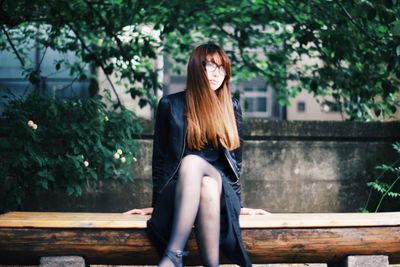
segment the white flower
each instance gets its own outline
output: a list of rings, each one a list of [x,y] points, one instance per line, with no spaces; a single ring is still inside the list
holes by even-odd
[[[121,157],[121,159],[120,159],[122,163],[125,163],[126,162],[126,158],[125,157]]]
[[[121,149],[118,149],[117,152],[119,155],[123,155],[121,154],[123,153]]]
[[[132,158],[135,163],[137,160],[137,159],[138,158],[134,157]]]
[[[85,167],[88,167],[89,166],[89,162],[88,161],[84,161],[83,163]]]
[[[33,124],[31,127],[35,130],[39,127],[38,126],[37,124]]]
[[[31,120],[29,120],[27,124],[28,124],[28,126],[32,127],[34,124],[35,123]]]
[[[109,119],[108,116],[105,116],[104,118],[104,122],[105,120],[106,122],[110,120]]]
[[[113,155],[114,159],[119,159],[120,158],[120,154],[116,153]]]

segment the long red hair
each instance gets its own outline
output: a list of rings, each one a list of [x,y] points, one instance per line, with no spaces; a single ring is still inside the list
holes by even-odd
[[[208,141],[215,147],[223,146],[230,150],[238,148],[240,144],[233,107],[229,82],[231,77],[231,64],[229,59],[223,49],[214,44],[205,44],[197,47],[192,53],[190,57],[187,69],[186,98],[186,105],[187,109],[186,116],[188,126],[187,131],[187,144],[190,149],[202,149]],[[209,82],[204,64],[208,57],[215,63],[215,59],[218,58],[226,72],[226,75],[221,87],[214,91],[211,87]]]

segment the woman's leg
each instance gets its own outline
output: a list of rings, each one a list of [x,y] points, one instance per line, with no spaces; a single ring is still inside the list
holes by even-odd
[[[183,157],[179,171],[179,175],[176,187],[175,204],[175,209],[171,235],[167,250],[173,252],[179,250],[183,250],[191,231],[200,207],[201,208],[200,202],[211,203],[216,207],[208,207],[198,214],[204,214],[208,216],[207,209],[214,209],[214,215],[216,208],[219,213],[219,197],[221,189],[221,178],[219,172],[210,164],[199,156],[193,155]],[[208,242],[216,242],[217,249],[219,245],[219,217],[209,221],[201,216],[198,219],[203,239],[200,240],[200,248],[209,246]],[[210,178],[218,182],[213,185],[219,185],[216,190],[210,190],[218,193],[218,202],[210,201],[210,197],[200,193],[205,189],[208,190],[211,185]],[[173,266],[168,257],[164,257],[158,266]],[[209,262],[215,260],[208,260],[208,255],[203,254],[207,254],[208,248],[206,251],[202,251],[202,258]],[[214,234],[218,226],[218,239],[209,238]],[[211,223],[218,221],[218,224],[211,226],[207,225]],[[218,260],[216,266],[218,266]]]
[[[196,220],[196,226],[195,231],[203,265],[207,267],[217,267],[219,264],[219,249],[220,227],[220,198],[222,185],[220,176],[218,179],[206,176],[202,179],[200,203],[198,214]]]

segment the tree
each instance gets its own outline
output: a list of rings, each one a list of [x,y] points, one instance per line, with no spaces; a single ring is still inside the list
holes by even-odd
[[[232,58],[236,79],[244,79],[253,76],[261,76],[275,88],[281,103],[285,104],[301,90],[307,90],[318,96],[331,95],[335,101],[327,103],[335,106],[353,120],[367,120],[379,116],[392,114],[399,105],[400,48],[400,5],[397,0],[368,1],[274,0],[222,0],[217,2],[209,0],[191,2],[177,1],[108,0],[102,1],[80,0],[61,1],[49,0],[18,1],[2,0],[0,6],[0,23],[2,27],[1,49],[13,50],[29,73],[32,83],[41,80],[40,73],[35,73],[24,61],[22,44],[28,39],[39,39],[42,45],[60,51],[72,51],[84,61],[102,69],[108,75],[115,74],[126,81],[126,88],[133,97],[140,97],[142,105],[155,103],[154,90],[161,87],[151,63],[158,53],[163,52],[171,56],[178,62],[186,62],[188,52],[201,42],[211,41],[222,44]],[[301,69],[295,68],[305,56],[318,59],[317,63],[305,65]],[[140,30],[144,24],[159,32],[159,36],[151,36]],[[32,30],[32,25],[43,25],[40,34]],[[74,68],[71,73],[79,75],[79,68]]]

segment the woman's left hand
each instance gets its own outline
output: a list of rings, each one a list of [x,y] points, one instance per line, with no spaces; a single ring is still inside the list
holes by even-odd
[[[128,215],[136,215],[134,214],[143,215],[151,215],[153,211],[153,208],[149,207],[150,208],[135,209],[137,208],[133,209],[132,209],[123,213],[123,214]]]
[[[266,215],[271,213],[269,212],[268,212],[262,209],[258,209],[246,208],[242,207],[240,211],[240,215]]]

